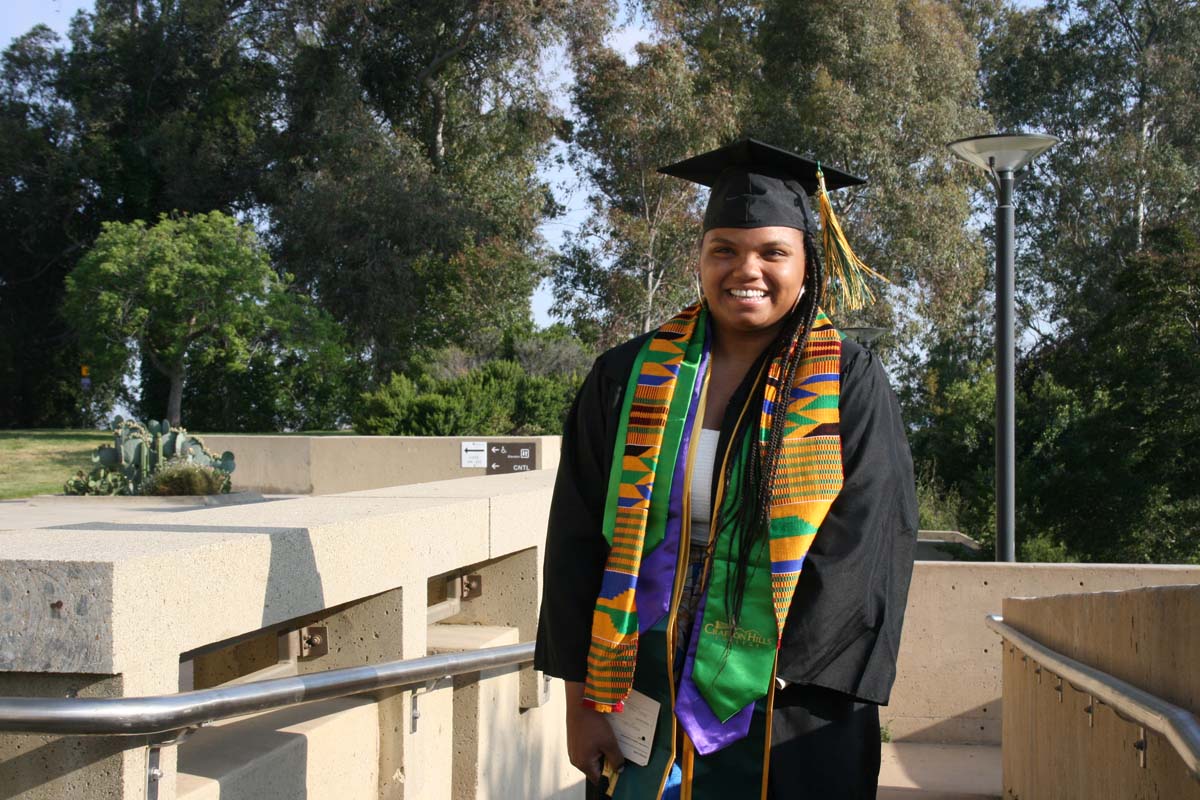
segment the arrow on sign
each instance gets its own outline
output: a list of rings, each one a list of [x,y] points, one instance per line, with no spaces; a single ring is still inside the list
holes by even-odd
[[[492,464],[492,469],[498,469],[500,465],[495,463]]]

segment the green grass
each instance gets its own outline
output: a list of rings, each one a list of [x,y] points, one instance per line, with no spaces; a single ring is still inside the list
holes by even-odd
[[[0,499],[22,498],[40,494],[62,493],[64,482],[78,470],[90,471],[91,467],[91,454],[97,446],[111,442],[111,434],[99,431],[45,429],[41,430],[0,430]]]

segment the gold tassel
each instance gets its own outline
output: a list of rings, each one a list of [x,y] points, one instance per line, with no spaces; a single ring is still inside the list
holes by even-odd
[[[818,162],[817,174],[819,215],[821,220],[823,245],[825,256],[825,284],[823,293],[826,309],[831,315],[836,314],[840,302],[848,311],[859,310],[873,302],[875,298],[866,281],[868,276],[889,282],[886,278],[863,263],[853,252],[833,211],[826,188],[824,177]],[[837,283],[837,295],[828,292],[828,285],[831,280]]]

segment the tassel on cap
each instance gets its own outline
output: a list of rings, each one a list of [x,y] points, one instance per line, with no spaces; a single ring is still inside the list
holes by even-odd
[[[886,278],[872,269],[859,259],[851,248],[832,208],[826,187],[823,173],[818,162],[817,169],[819,214],[821,222],[825,267],[824,305],[831,315],[837,313],[839,304],[849,311],[862,309],[876,299],[866,280],[867,276],[888,282]],[[828,292],[828,283],[832,280],[837,286],[837,293]]]

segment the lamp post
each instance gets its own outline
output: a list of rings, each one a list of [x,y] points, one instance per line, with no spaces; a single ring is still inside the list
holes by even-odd
[[[947,145],[957,158],[986,170],[997,193],[996,218],[996,317],[995,326],[996,348],[996,561],[1015,562],[1015,334],[1014,303],[1015,285],[1014,252],[1014,191],[1030,162],[1060,141],[1050,135],[1017,133],[985,135],[957,140]]]

